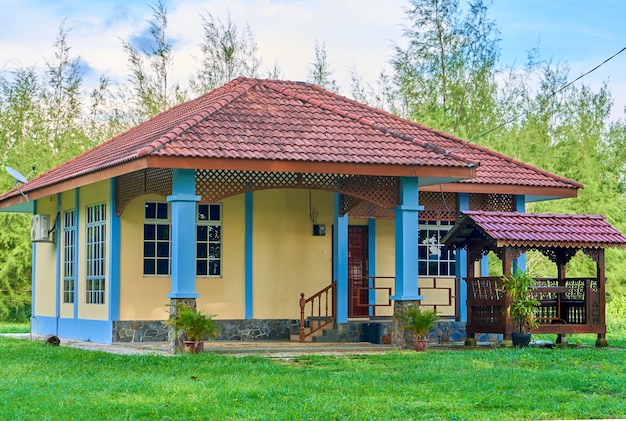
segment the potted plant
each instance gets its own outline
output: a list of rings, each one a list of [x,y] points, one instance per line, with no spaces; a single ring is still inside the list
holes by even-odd
[[[428,342],[425,338],[430,329],[434,328],[434,323],[438,318],[436,310],[425,309],[423,310],[418,306],[410,306],[406,308],[405,313],[398,316],[402,321],[401,329],[411,332],[415,337],[413,341],[413,348],[417,351],[425,351],[427,342]]]
[[[204,339],[211,340],[215,339],[219,333],[219,329],[215,320],[213,319],[214,315],[208,315],[201,311],[187,305],[179,304],[171,315],[168,323],[173,329],[176,335],[182,334],[185,350],[192,353],[198,353],[204,351]]]
[[[533,295],[533,288],[536,282],[532,277],[525,272],[517,271],[513,274],[504,278],[502,287],[503,291],[510,297],[511,303],[509,310],[514,329],[512,336],[513,345],[517,347],[524,347],[529,345],[531,337],[530,330],[537,327],[538,323],[535,315],[540,304],[538,300]]]

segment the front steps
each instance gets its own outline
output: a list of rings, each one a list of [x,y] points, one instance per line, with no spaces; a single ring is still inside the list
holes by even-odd
[[[392,321],[388,319],[382,320],[350,321],[346,323],[333,323],[326,326],[320,330],[315,332],[306,338],[304,342],[325,343],[350,342],[367,342],[379,344],[384,343],[390,343],[388,334]],[[299,333],[297,325],[291,330],[290,341],[299,341]],[[306,322],[308,327],[309,321]]]

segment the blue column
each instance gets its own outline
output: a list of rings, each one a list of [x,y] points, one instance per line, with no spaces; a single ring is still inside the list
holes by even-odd
[[[37,259],[36,254],[36,243],[31,241],[31,252],[32,250],[31,259],[31,314],[33,317],[37,316],[36,311],[36,263]],[[31,323],[30,329],[31,333],[40,333],[33,328],[33,321],[31,317],[30,325]],[[37,202],[36,199],[33,203],[33,214],[37,214]],[[38,330],[38,326],[36,323],[37,328]]]
[[[341,197],[339,193],[334,193],[334,212],[333,235],[333,279],[337,282],[336,291],[336,322],[345,324],[348,320],[348,215],[341,216]]]
[[[245,195],[245,290],[244,315],[245,319],[249,320],[253,318],[253,193],[248,191]]]
[[[376,277],[376,219],[370,218],[368,221],[368,276],[372,277]],[[376,290],[370,290],[369,295],[369,304],[376,304]],[[373,317],[374,313],[375,307],[369,307],[369,315]],[[373,288],[374,284],[374,280],[370,277],[368,287]]]
[[[468,275],[467,272],[467,249],[458,249],[455,256],[456,260],[456,274],[459,279],[458,290],[458,313],[459,321],[463,322],[467,322],[467,284],[466,279]],[[460,193],[457,195],[458,207],[458,211],[469,210],[469,193]]]
[[[513,261],[513,269],[512,267],[513,272],[519,271],[526,272],[526,254],[524,253]],[[514,195],[515,207],[515,211],[521,213],[525,213],[525,195]]]
[[[120,234],[120,218],[116,213],[116,178],[110,179],[110,204],[109,208],[110,228],[111,233],[108,248],[108,253],[109,259],[108,263],[109,281],[109,321],[119,320],[120,304],[120,247],[121,243]]]
[[[395,219],[395,295],[391,298],[396,301],[417,300],[423,299],[418,292],[418,245],[419,241],[418,232],[418,212],[424,209],[419,205],[418,182],[418,177],[400,177],[400,205],[396,208]]]
[[[167,296],[171,298],[199,298],[195,288],[196,273],[195,269],[196,219],[196,205],[201,197],[195,195],[195,169],[173,169],[173,178],[172,195],[166,199],[171,203],[172,225],[172,240],[171,245],[172,249],[171,262],[171,293]]]
[[[56,246],[56,273],[55,302],[55,309],[56,329],[55,334],[59,335],[58,328],[60,313],[61,285],[62,267],[60,255],[61,257],[61,240],[63,236],[62,219],[61,193],[57,193],[57,212],[55,226],[55,232],[52,233],[53,236],[56,235],[55,248]]]
[[[75,187],[75,236],[74,259],[74,289],[75,293],[73,307],[74,311],[73,318],[78,320],[78,299],[79,277],[78,277],[80,261],[79,260],[80,252],[80,248],[84,246],[81,244],[80,225],[79,223],[80,219],[80,189]]]

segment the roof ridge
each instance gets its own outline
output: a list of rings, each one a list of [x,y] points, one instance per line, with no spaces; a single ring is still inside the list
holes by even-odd
[[[259,83],[258,79],[242,77],[238,77],[217,90],[222,91],[216,94],[215,90],[204,94],[195,100],[199,102],[208,96],[212,96],[209,106],[202,109],[202,111],[190,116],[184,121],[157,139],[154,140],[137,151],[137,157],[148,155],[158,151],[187,131],[209,118],[213,114],[223,108],[227,105]]]
[[[411,142],[428,150],[438,154],[442,154],[474,166],[480,166],[479,162],[449,151],[441,147],[422,140],[417,139],[413,136],[395,131],[382,125],[377,124],[367,117],[358,115],[348,111],[331,106],[312,97],[295,92],[291,89],[277,86],[278,84],[271,81],[263,81],[263,85],[278,92],[306,102],[318,107],[320,107],[344,117],[370,127],[375,130],[401,140]],[[364,106],[373,112],[379,113],[381,111],[346,97],[324,89],[314,84],[306,82],[292,82],[308,87],[326,95],[330,95],[342,101],[346,101],[358,107]],[[406,121],[437,133],[443,134],[435,130],[427,128],[409,120]],[[401,118],[390,114],[389,117]]]

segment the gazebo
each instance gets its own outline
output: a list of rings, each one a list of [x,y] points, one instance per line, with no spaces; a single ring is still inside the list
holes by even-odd
[[[558,334],[557,342],[566,342],[565,334],[577,334],[588,333],[597,334],[596,346],[607,346],[605,315],[605,272],[604,249],[608,247],[626,248],[626,238],[600,215],[532,214],[511,212],[465,211],[459,220],[442,241],[448,248],[467,249],[467,345],[475,344],[475,334],[480,333],[494,333],[503,334],[505,340],[510,340],[514,325],[507,311],[511,301],[502,291],[502,277],[511,275],[518,266],[517,259],[529,250],[537,250],[550,259],[556,266],[556,276],[552,278],[538,278],[534,293],[540,303],[537,316],[539,325],[532,333]],[[596,264],[596,277],[567,277],[566,265],[579,250],[589,256]],[[502,276],[476,276],[475,263],[492,250],[502,261]]]

